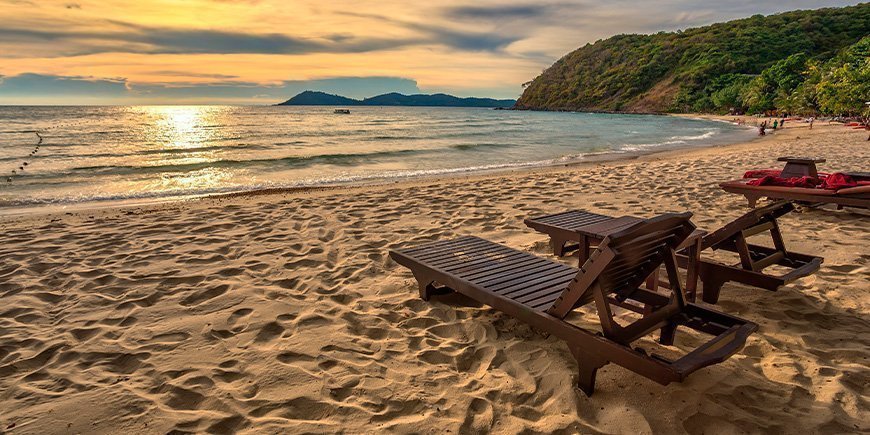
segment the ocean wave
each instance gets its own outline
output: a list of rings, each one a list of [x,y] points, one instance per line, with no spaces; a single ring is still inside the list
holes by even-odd
[[[691,136],[673,136],[669,139],[680,141],[688,141],[701,140],[708,139],[713,137],[719,133],[717,130],[711,130],[706,132],[699,135]]]
[[[450,148],[463,151],[472,150],[483,148],[506,148],[515,147],[517,144],[503,143],[466,143],[464,144],[459,144],[451,145]]]
[[[100,202],[119,202],[141,200],[152,202],[159,200],[174,200],[219,194],[249,192],[270,189],[287,189],[324,187],[382,180],[398,180],[432,176],[483,172],[517,168],[540,167],[558,164],[562,164],[582,159],[588,155],[578,154],[559,158],[527,162],[516,162],[451,168],[398,171],[361,175],[338,175],[313,179],[305,179],[287,183],[268,182],[246,185],[215,187],[184,190],[172,190],[141,192],[132,192],[120,194],[84,194],[55,197],[16,199],[0,198],[0,209],[15,209],[35,206],[64,205]]]
[[[347,165],[354,164],[362,159],[369,159],[430,153],[436,151],[427,149],[403,149],[365,153],[349,153],[325,154],[305,156],[291,156],[271,159],[221,160],[186,163],[151,165],[101,165],[74,167],[70,171],[79,172],[93,172],[117,174],[174,172],[192,171],[210,168],[236,168],[250,166],[276,164],[283,164],[282,167],[291,166],[300,167],[320,163],[339,165]]]

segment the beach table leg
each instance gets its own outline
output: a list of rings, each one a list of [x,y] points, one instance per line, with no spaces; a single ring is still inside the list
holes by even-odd
[[[702,237],[697,237],[693,244],[687,247],[687,257],[688,255],[686,289],[687,299],[691,302],[695,302],[698,285],[699,277],[700,258]]]
[[[582,267],[589,258],[590,248],[589,244],[591,242],[587,236],[581,234],[578,250],[578,267]]]

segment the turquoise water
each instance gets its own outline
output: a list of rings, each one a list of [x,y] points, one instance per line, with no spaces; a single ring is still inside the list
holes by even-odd
[[[0,109],[0,212],[42,205],[69,205],[96,201],[149,200],[270,188],[310,186],[580,161],[596,155],[647,152],[665,148],[707,146],[752,138],[751,130],[720,122],[660,116],[511,111],[457,108],[354,107],[349,115],[335,114],[333,107],[154,106],[128,107],[6,107]]]

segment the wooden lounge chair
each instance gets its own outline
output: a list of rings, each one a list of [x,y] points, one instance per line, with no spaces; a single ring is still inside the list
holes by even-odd
[[[815,204],[835,204],[839,208],[846,206],[860,208],[870,208],[870,186],[862,186],[843,188],[835,190],[801,187],[791,187],[768,185],[759,186],[748,184],[752,179],[745,178],[720,183],[720,187],[727,192],[744,195],[748,202],[749,207],[754,208],[760,198],[765,197],[777,200],[787,200]],[[804,177],[819,178],[816,163],[824,163],[826,159],[820,158],[787,156],[776,159],[787,163],[779,176],[784,178],[795,177]],[[864,173],[846,173],[859,178],[869,178],[870,174]]]
[[[709,249],[736,252],[741,260],[737,265],[728,265],[701,257],[687,248],[677,256],[680,266],[688,269],[689,281],[697,273],[703,284],[703,301],[715,304],[718,300],[722,286],[730,280],[774,292],[784,285],[817,271],[824,260],[820,257],[794,252],[787,250],[777,223],[778,218],[794,210],[794,206],[789,201],[781,201],[750,211],[711,234],[695,232],[691,235],[701,237],[698,253]],[[550,215],[525,219],[527,226],[550,236],[555,255],[563,255],[569,242],[577,242],[579,246],[594,242],[594,234],[606,233],[609,228],[618,227],[628,220],[639,220],[634,217],[617,218],[575,210]],[[746,238],[765,232],[770,235],[774,249],[749,243]],[[780,276],[763,271],[774,264],[792,269]],[[688,292],[689,300],[694,301],[694,292]],[[683,246],[691,247],[694,245],[684,243]],[[591,214],[594,218],[584,218]],[[697,265],[698,271],[692,270]],[[648,286],[654,290],[656,286]]]
[[[752,179],[741,179],[720,183],[720,187],[727,192],[744,195],[748,202],[749,207],[755,207],[759,199],[763,197],[785,200],[804,202],[814,204],[834,204],[841,208],[845,206],[859,208],[870,209],[870,186],[860,186],[835,190],[812,188],[773,186],[758,186],[747,184]]]
[[[640,222],[605,239],[580,269],[522,252],[475,237],[464,237],[389,252],[394,260],[412,271],[418,283],[420,296],[425,300],[441,290],[456,291],[560,338],[566,341],[579,366],[578,386],[588,395],[592,395],[597,369],[612,362],[662,384],[682,381],[691,373],[706,366],[721,362],[742,348],[747,338],[758,327],[753,323],[686,302],[678,275],[674,250],[694,229],[687,214],[666,215]],[[715,337],[674,361],[630,346],[633,342],[657,330],[661,330],[660,343],[671,346],[676,330],[680,325]],[[566,321],[566,316],[576,308],[591,303],[596,305],[602,333],[582,328]],[[639,288],[650,272],[665,264],[672,292],[670,297]],[[639,302],[647,307],[645,317],[622,326],[614,318],[612,307],[613,303],[628,304]]]
[[[702,249],[721,250],[738,253],[740,260],[739,265],[734,266],[722,264],[718,262],[701,260],[700,275],[704,284],[703,297],[706,302],[715,303],[718,299],[721,288],[725,282],[733,281],[767,290],[774,291],[795,280],[815,273],[820,267],[823,261],[822,257],[794,252],[787,249],[777,222],[778,218],[794,210],[794,205],[787,201],[781,201],[750,211],[702,239]],[[773,248],[749,243],[747,238],[767,232],[771,237]],[[763,269],[773,265],[777,265],[792,269],[783,275],[766,274]]]

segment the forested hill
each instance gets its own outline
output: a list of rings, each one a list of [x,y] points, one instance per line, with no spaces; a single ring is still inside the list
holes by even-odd
[[[519,109],[648,112],[746,112],[753,113],[776,110],[798,113],[850,114],[862,111],[870,93],[870,2],[850,7],[788,12],[769,16],[758,16],[676,32],[662,32],[650,35],[619,35],[584,46],[563,57],[528,84],[516,105]]]

